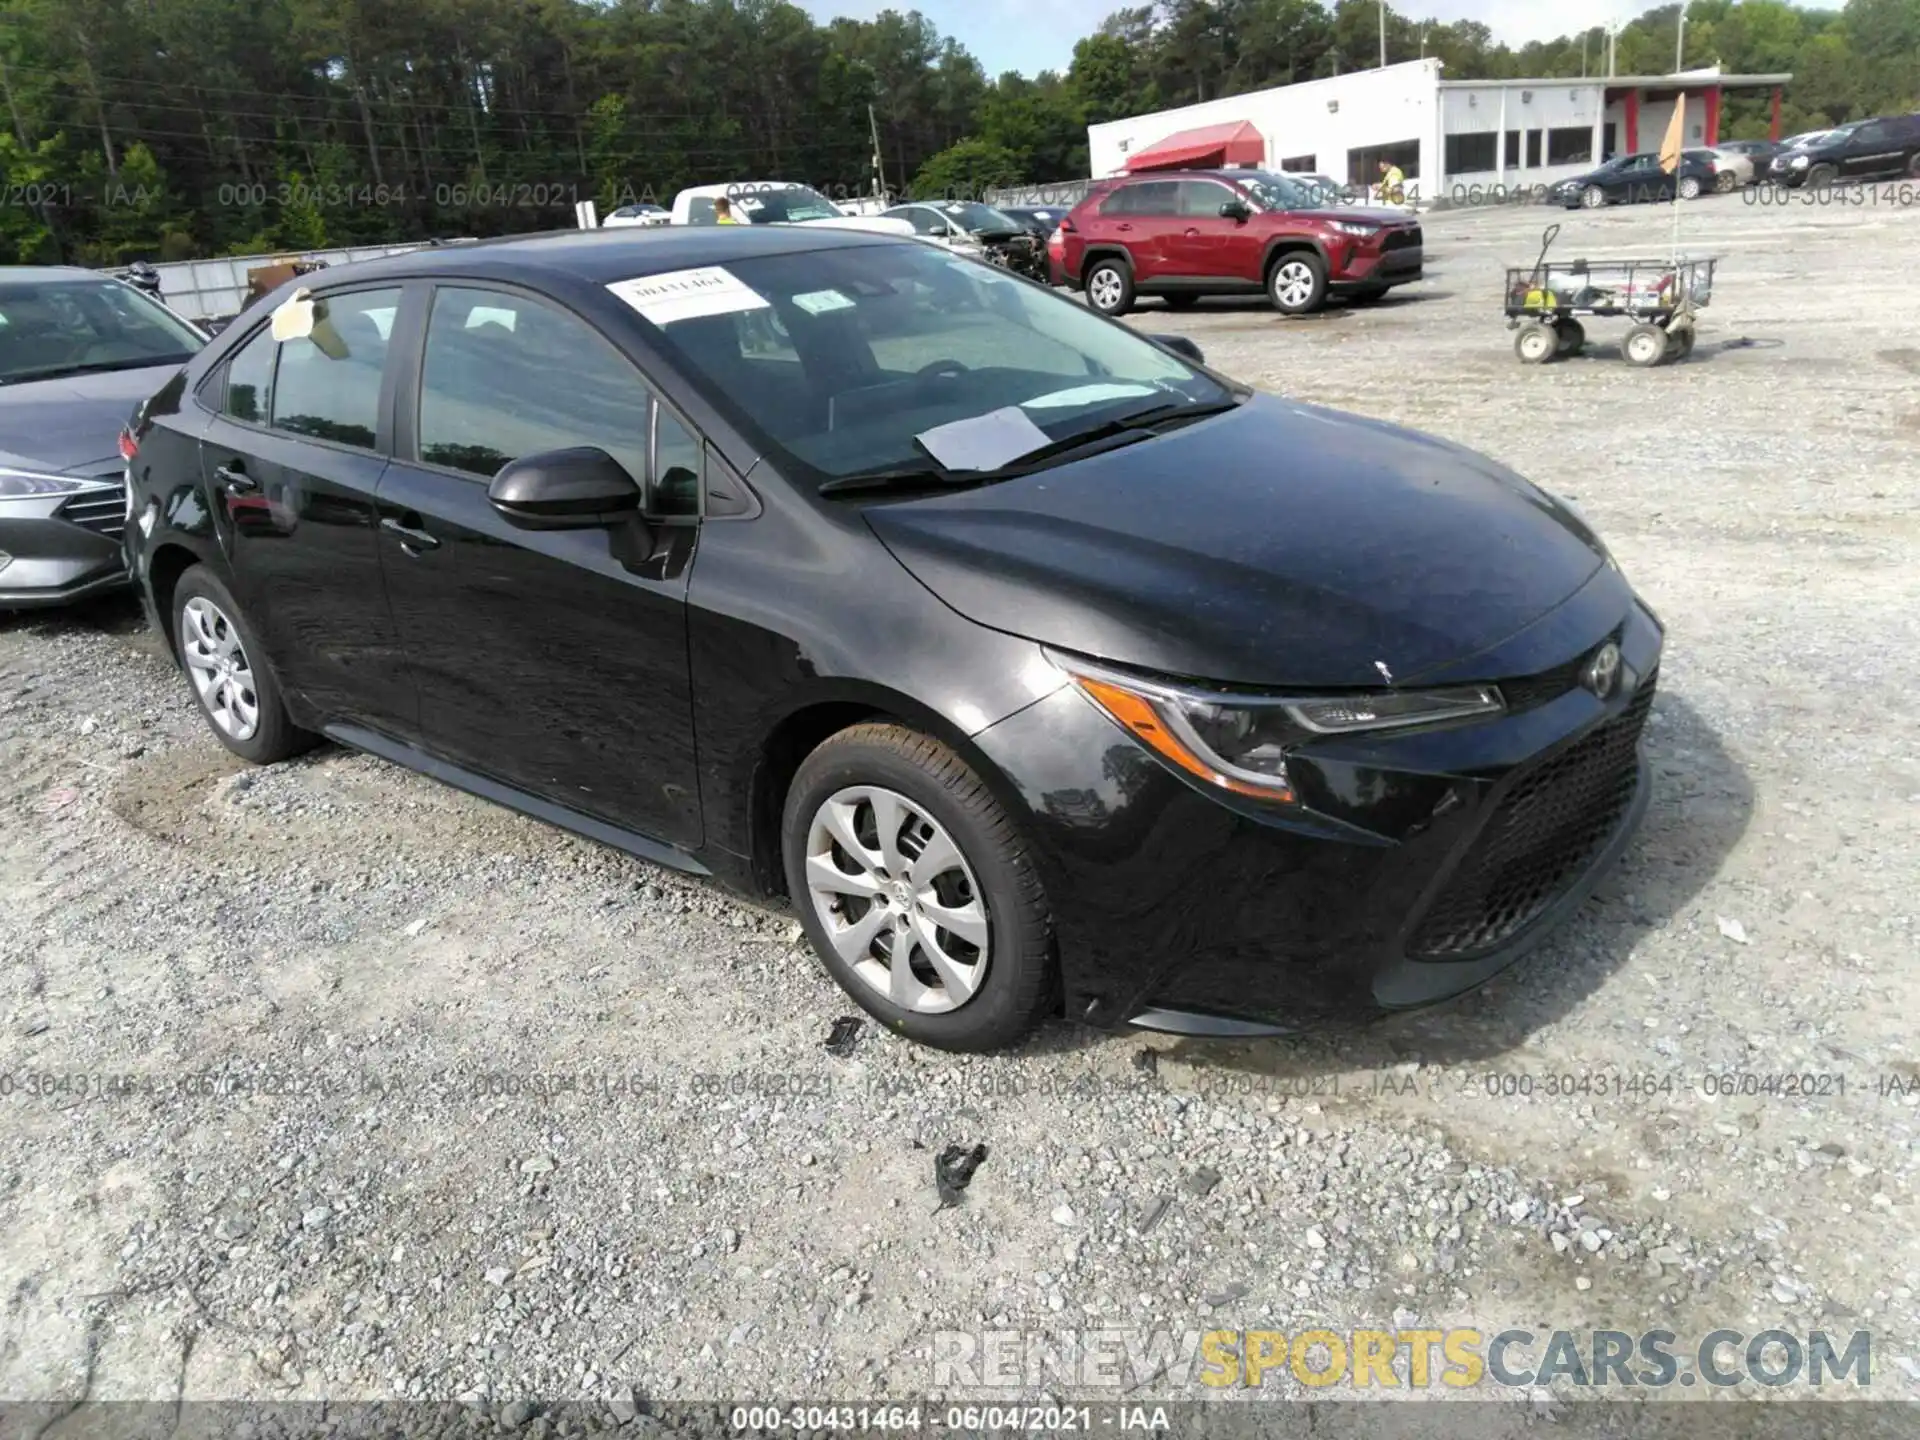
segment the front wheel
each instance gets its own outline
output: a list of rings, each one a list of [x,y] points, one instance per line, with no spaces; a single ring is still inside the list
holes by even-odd
[[[789,893],[816,952],[833,978],[872,1016],[909,1039],[951,1051],[990,1051],[1016,1044],[1040,1023],[1055,995],[1051,920],[1035,867],[1015,826],[983,781],[947,745],[894,724],[865,724],[834,735],[806,758],[795,777],[784,809],[783,848]]]
[[[1630,329],[1623,343],[1624,356],[1632,364],[1645,368],[1658,365],[1667,357],[1669,344],[1667,332],[1657,325],[1639,322]]]
[[[1831,165],[1821,164],[1813,167],[1808,172],[1805,183],[1807,187],[1817,190],[1823,190],[1831,188],[1837,178],[1837,169]]]
[[[227,750],[255,764],[271,764],[311,748],[318,738],[292,724],[262,649],[229,591],[207,567],[195,564],[180,577],[173,595],[173,627],[178,656],[211,729]]]
[[[1090,306],[1101,314],[1112,316],[1124,315],[1133,305],[1134,287],[1130,269],[1115,259],[1101,259],[1090,268],[1085,279],[1085,292]]]
[[[1596,210],[1605,206],[1606,200],[1605,192],[1599,187],[1590,185],[1582,192],[1580,202],[1584,208]]]
[[[1327,292],[1326,266],[1316,253],[1296,250],[1278,257],[1269,270],[1267,288],[1271,303],[1283,314],[1298,315],[1310,313],[1321,307]]]
[[[1715,188],[1716,192],[1721,194],[1730,193],[1739,186],[1738,175],[1730,171],[1723,171],[1716,175]]]
[[[1679,181],[1678,188],[1679,197],[1684,200],[1691,201],[1699,198],[1702,193],[1702,183],[1697,176],[1686,176]]]
[[[1552,327],[1535,321],[1522,327],[1515,338],[1515,353],[1522,363],[1535,365],[1547,363],[1558,353],[1558,339]]]

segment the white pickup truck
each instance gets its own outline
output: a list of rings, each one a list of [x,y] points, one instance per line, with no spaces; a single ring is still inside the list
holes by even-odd
[[[848,215],[811,187],[787,182],[764,181],[703,185],[683,190],[675,196],[671,213],[673,225],[709,225],[717,223],[715,201],[722,197],[728,198],[735,221],[746,224],[801,224],[893,235],[914,235],[913,225],[903,220],[877,216]]]

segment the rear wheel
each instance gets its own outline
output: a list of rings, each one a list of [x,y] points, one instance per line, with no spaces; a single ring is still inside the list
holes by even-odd
[[[293,725],[261,648],[231,594],[209,569],[197,564],[184,571],[174,588],[172,620],[177,652],[210,728],[227,749],[254,764],[269,764],[309,749],[319,738]]]
[[[1578,354],[1585,347],[1586,335],[1583,327],[1577,320],[1567,319],[1560,322],[1557,327],[1558,343],[1558,354],[1563,357]]]
[[[1312,251],[1293,251],[1278,256],[1269,268],[1267,286],[1270,302],[1283,314],[1294,315],[1310,313],[1320,308],[1327,293],[1327,277],[1325,263]]]
[[[1667,356],[1669,344],[1667,332],[1656,325],[1641,322],[1630,329],[1623,343],[1623,349],[1626,359],[1635,366],[1650,367],[1660,364]]]
[[[1716,174],[1715,189],[1717,193],[1730,193],[1738,186],[1739,182],[1737,174],[1731,171],[1723,171]]]
[[[818,955],[831,975],[869,1014],[910,1039],[948,1050],[987,1051],[1015,1044],[1038,1025],[1055,997],[1051,920],[1035,868],[1012,821],[980,778],[948,747],[925,735],[895,725],[867,724],[834,735],[806,758],[796,775],[783,812],[783,849],[789,893]]]
[[[1107,316],[1123,316],[1132,306],[1135,292],[1130,269],[1123,263],[1113,258],[1104,258],[1095,262],[1088,270],[1084,283],[1089,306]]]

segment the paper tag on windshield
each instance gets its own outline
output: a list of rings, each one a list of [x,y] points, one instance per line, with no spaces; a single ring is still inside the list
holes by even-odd
[[[274,340],[281,343],[310,336],[314,325],[314,304],[306,287],[302,287],[274,310],[271,323],[271,332]]]
[[[854,307],[854,301],[840,291],[830,289],[821,291],[797,294],[792,298],[795,305],[808,313],[816,315]]]
[[[992,470],[1004,466],[1048,444],[1051,438],[1018,406],[1010,406],[984,414],[935,427],[915,436],[916,441],[938,464],[950,471]]]
[[[723,267],[712,266],[663,273],[608,284],[609,291],[655,325],[664,326],[683,320],[767,308],[770,302]]]

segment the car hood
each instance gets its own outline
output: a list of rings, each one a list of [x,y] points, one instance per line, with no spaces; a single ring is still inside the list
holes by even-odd
[[[1416,219],[1404,209],[1340,205],[1317,209],[1311,212],[1315,216],[1332,221],[1345,221],[1383,226],[1399,225],[1403,226],[1417,223]]]
[[[0,450],[10,457],[0,463],[44,471],[96,474],[119,467],[117,439],[136,407],[160,389],[180,367],[172,364],[79,375],[0,386]]]
[[[1232,412],[1145,441],[1015,479],[953,493],[869,506],[866,520],[890,551],[945,604],[980,624],[1082,654],[1170,675],[1245,685],[1349,687],[1403,681],[1479,653],[1520,631],[1574,594],[1606,561],[1604,549],[1576,513],[1497,463],[1449,442],[1339,412],[1258,395]]]

